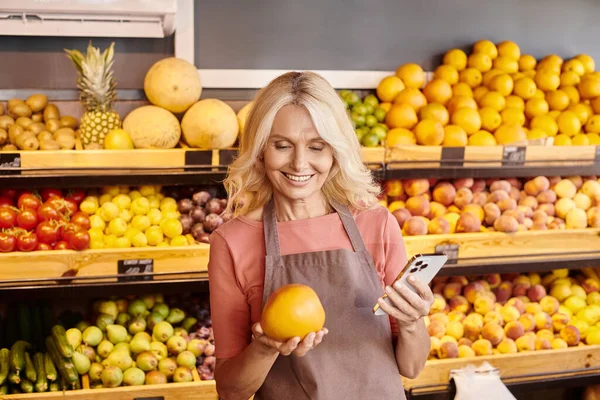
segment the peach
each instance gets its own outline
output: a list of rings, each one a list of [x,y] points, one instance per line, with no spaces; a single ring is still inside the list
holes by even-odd
[[[588,208],[587,214],[586,212],[588,222],[588,226],[594,228],[600,228],[600,207],[596,206],[593,207],[589,209]]]
[[[442,312],[437,312],[439,313],[436,313],[429,315],[430,321],[433,322],[437,321],[441,323],[441,324],[445,326],[448,324],[449,320],[449,319],[448,315]]]
[[[573,295],[585,300],[587,296],[587,293],[583,287],[579,285],[575,284],[574,283],[571,287],[572,293]]]
[[[434,337],[430,337],[430,350],[429,355],[432,356],[437,356],[437,353],[441,345],[442,344],[440,339],[438,337],[432,336]]]
[[[464,345],[459,345],[458,348],[458,358],[467,358],[474,357],[476,356],[475,352],[470,346]]]
[[[554,313],[556,314],[552,315],[552,320],[553,328],[555,332],[560,332],[563,328],[569,324],[570,318],[569,316],[561,313]]]
[[[459,283],[461,286],[465,286],[470,282],[466,276],[458,275],[454,276],[449,277],[449,282],[455,283]]]
[[[474,192],[473,196],[473,200],[472,204],[477,204],[483,207],[486,203],[487,204],[488,193],[486,192]]]
[[[566,178],[571,181],[575,186],[578,191],[581,187],[582,189],[583,182],[583,178],[580,176],[571,176]]]
[[[439,282],[433,284],[432,291],[435,294],[443,294],[444,289],[445,287],[445,283]]]
[[[534,316],[535,323],[538,330],[547,329],[547,330],[552,329],[552,320],[551,315],[543,311],[539,312],[537,312]]]
[[[432,196],[433,194],[433,200],[438,203],[447,207],[453,204],[456,195],[456,191],[455,187],[451,184],[447,182],[442,182],[437,184],[433,191]]]
[[[600,283],[594,279],[588,278],[582,283],[583,290],[584,289],[587,294],[595,292],[598,292],[600,289]]]
[[[517,345],[516,345],[515,341],[509,338],[505,338],[502,342],[498,344],[497,348],[500,353],[503,354],[508,354],[517,353],[518,351]]]
[[[551,346],[551,342],[549,339],[545,338],[536,338],[535,341],[535,350],[547,350],[552,348]]]
[[[484,279],[487,281],[490,286],[491,290],[499,286],[501,282],[501,278],[500,274],[494,273],[493,274],[489,274],[485,275]]]
[[[511,216],[501,215],[494,223],[494,227],[498,232],[513,233],[518,230],[519,224],[515,218]]]
[[[516,308],[519,312],[522,315],[525,311],[525,304],[520,298],[514,297],[510,299],[509,299],[506,304],[505,306],[512,306]]]
[[[468,315],[463,322],[464,330],[464,337],[465,337],[473,341],[478,339],[480,334],[483,327],[483,321],[476,318],[471,317],[473,314]]]
[[[479,232],[481,227],[481,223],[479,217],[469,212],[464,212],[459,218],[456,225],[456,233],[470,233]]]
[[[462,322],[458,321],[452,321],[454,322],[449,322],[446,328],[446,334],[458,340],[464,336],[464,328]]]
[[[540,300],[547,295],[546,290],[541,284],[537,284],[528,289],[527,294],[527,295],[531,301],[536,302],[542,301]]]
[[[472,203],[467,205],[462,209],[462,213],[470,213],[474,215],[481,222],[483,222],[485,215],[485,213],[482,206],[481,205]]]
[[[554,204],[540,204],[536,210],[537,211],[543,211],[548,217],[552,217],[556,215],[556,209]]]
[[[536,326],[536,323],[533,315],[528,313],[523,313],[519,318],[518,322],[520,322],[524,328],[525,332],[529,332],[534,330]]]
[[[547,224],[539,223],[534,222],[531,227],[530,230],[534,230],[538,231],[543,230],[547,230],[548,228]]]
[[[577,208],[588,211],[587,210],[592,206],[592,199],[588,196],[582,193],[578,193],[574,196],[573,200],[575,203]]]
[[[508,321],[504,327],[505,336],[514,340],[524,335],[525,331],[525,330],[521,322],[517,321],[510,321],[509,323]]]
[[[426,216],[430,219],[432,219],[436,217],[443,217],[446,213],[447,210],[445,206],[437,202],[433,201],[431,202],[430,203],[430,212],[428,216]]]
[[[519,352],[532,351],[536,350],[535,349],[535,338],[534,338],[529,335],[525,335],[520,337],[515,340],[515,343]]]
[[[503,212],[507,210],[516,210],[517,206],[517,203],[514,199],[511,198],[502,200],[496,203],[498,206],[501,212]]]
[[[525,296],[518,296],[517,298],[522,301],[524,305],[528,304],[530,301],[530,300],[527,296],[523,295]]]
[[[534,223],[547,224],[548,219],[548,215],[545,211],[537,209],[534,213],[533,212],[532,219]]]
[[[531,196],[537,196],[539,193],[549,189],[550,185],[549,181],[545,176],[541,176],[536,177],[536,178],[525,183],[524,189],[527,194]]]
[[[505,200],[510,198],[509,193],[501,190],[491,191],[489,198],[488,196],[488,202],[491,203],[497,203],[500,201]]]
[[[453,337],[448,335],[444,335],[440,340],[442,344],[446,342],[451,342],[456,344],[458,343],[456,339]]]
[[[512,281],[513,284],[524,284],[528,286],[529,288],[531,285],[531,281],[528,275],[517,275]]]
[[[438,321],[431,321],[427,329],[430,337],[435,337],[440,338],[444,336],[446,331],[445,328],[444,324]]]
[[[414,216],[422,216],[424,217],[429,215],[430,211],[430,204],[429,200],[422,195],[411,197],[406,201],[405,208]]]
[[[421,195],[428,192],[430,187],[429,180],[425,179],[406,179],[403,183],[404,190],[408,196],[416,196]]]
[[[545,204],[554,204],[557,200],[557,196],[555,192],[551,190],[541,191],[536,197],[536,201],[540,204],[538,205]]]
[[[485,219],[485,223],[489,225],[493,225],[494,223],[501,215],[502,214],[500,208],[494,203],[488,203],[484,205],[483,209],[485,216],[484,221]]]
[[[461,322],[466,318],[466,314],[465,313],[461,311],[453,310],[448,313],[448,318],[450,323],[451,322],[457,321]]]
[[[522,194],[517,188],[513,187],[512,187],[510,192],[509,195],[510,198],[516,201],[519,201],[520,199],[526,197],[522,195]]]
[[[446,299],[452,301],[451,299],[455,297],[460,295],[462,291],[462,285],[458,283],[452,282],[448,282],[445,287],[443,294]],[[453,308],[451,303],[451,307],[453,310]]]
[[[411,236],[426,235],[428,231],[428,225],[425,221],[425,219],[415,216],[408,218],[404,224],[402,231],[403,235],[407,236]]]
[[[587,214],[583,209],[577,208],[573,208],[567,213],[566,218],[566,229],[583,229],[587,227],[588,221]]]
[[[515,187],[520,190],[522,187],[523,186],[521,181],[517,178],[506,178],[506,182],[507,180],[511,185],[511,186]]]
[[[474,179],[472,178],[457,178],[459,179],[454,179],[453,184],[454,187],[458,190],[464,187],[467,188],[471,188],[474,184]]]
[[[395,197],[396,196],[400,196],[405,193],[402,185],[402,181],[397,179],[390,179],[386,181],[385,180],[384,190],[387,196]]]
[[[472,188],[471,186],[471,190],[475,193],[481,192],[485,190],[486,186],[486,184],[485,180],[481,179],[474,179],[474,182]]]
[[[481,283],[477,282],[470,282],[464,289],[463,294],[469,303],[473,304],[476,300],[477,296],[485,291],[485,289]]]
[[[502,327],[495,322],[487,322],[484,326],[481,332],[482,338],[488,340],[491,344],[495,346],[499,343],[504,339],[505,333]]]
[[[471,347],[473,343],[474,342],[469,339],[464,337],[458,340],[458,345],[460,346],[464,345],[465,346]]]
[[[567,325],[560,330],[560,337],[570,346],[575,346],[579,344],[580,340],[580,333],[578,328],[572,325]]]
[[[443,311],[446,307],[446,301],[442,295],[438,294],[434,294],[434,300],[431,307],[429,312],[432,313],[437,313]]]
[[[456,295],[458,296],[451,297],[449,301],[449,305],[451,310],[454,311],[458,311],[464,313],[468,313],[470,309],[470,305],[466,298],[460,295]]]
[[[549,220],[548,229],[555,230],[562,230],[566,229],[565,221],[559,218],[555,218],[551,220]]]
[[[447,214],[451,213],[455,213],[460,215],[461,213],[461,212],[460,208],[455,205],[452,205],[447,208]]]
[[[557,298],[550,296],[547,295],[542,298],[539,302],[541,307],[542,307],[542,311],[550,315],[552,315],[557,312],[560,305],[560,304]]]
[[[513,321],[517,321],[521,314],[518,309],[514,306],[510,305],[504,305],[501,310],[500,312],[506,324],[507,323]]]
[[[493,191],[501,190],[510,193],[512,186],[507,180],[500,180],[493,182],[490,187],[490,191],[495,192]]]
[[[457,190],[455,198],[454,203],[459,209],[461,209],[467,205],[472,203],[473,199],[473,195],[472,191],[468,188],[467,187],[463,187]]]
[[[496,298],[498,302],[503,303],[507,301],[512,295],[513,291],[513,284],[509,281],[504,281],[500,283],[500,284],[494,291]]]
[[[495,306],[496,301],[496,297],[493,291],[486,289],[480,296],[489,297],[493,302]],[[484,286],[485,288],[485,285]]]
[[[586,300],[589,305],[599,305],[600,303],[600,292],[592,292],[587,295],[587,299]]]
[[[525,312],[534,315],[538,313],[538,312],[542,312],[542,309],[539,303],[537,302],[530,302],[525,305]]]
[[[513,296],[516,297],[525,296],[530,287],[530,284],[526,283],[519,283],[514,286],[513,291]]]
[[[460,216],[460,213],[452,212],[448,212],[443,218],[447,220],[450,224],[451,228],[451,233],[454,233],[456,228],[456,224]]]
[[[577,189],[575,185],[571,180],[567,179],[563,179],[555,185],[553,189],[559,198],[566,198],[571,199],[576,195]]]
[[[534,213],[533,208],[528,206],[522,205],[518,205],[516,210],[519,212],[523,213],[523,216],[526,218],[532,218]]]
[[[526,217],[522,225],[529,230],[533,228],[534,224],[532,219]]]
[[[562,179],[560,176],[549,176],[548,178],[550,185],[550,187],[552,187]]]
[[[559,284],[554,284],[550,292],[550,295],[555,298],[559,301],[563,301],[569,297],[573,294],[572,292],[571,285],[567,283],[563,284]]]
[[[504,321],[500,312],[494,310],[485,314],[484,319],[484,324],[490,322],[495,322],[499,325],[502,326],[504,325]]]
[[[401,230],[404,226],[406,221],[413,216],[409,213],[411,212],[404,208],[400,208],[393,211],[392,214],[395,218],[399,225]]]
[[[535,196],[526,196],[525,198],[521,199],[518,203],[518,205],[529,207],[529,208],[534,209],[538,207],[538,202]]]
[[[484,339],[481,339],[477,340],[473,343],[472,348],[477,356],[481,356],[492,355],[492,345],[489,340]]]
[[[581,192],[591,198],[598,196],[600,196],[600,184],[598,181],[590,179],[591,180],[586,180],[583,184],[581,188]]]
[[[541,329],[537,331],[536,336],[537,338],[546,339],[550,341],[550,343],[555,336],[553,332],[549,329]]]
[[[447,220],[442,217],[435,217],[429,222],[428,227],[428,234],[447,234],[451,232],[451,228],[450,224]]]
[[[475,300],[474,305],[474,309],[476,313],[483,315],[485,315],[494,309],[494,300],[491,298],[487,296],[479,295]]]
[[[564,339],[560,338],[554,338],[551,343],[552,349],[564,349],[568,348],[568,344],[567,343]]]
[[[515,209],[508,209],[510,210],[505,210],[502,215],[514,217],[512,218],[516,219],[519,224],[524,224],[525,218],[525,216],[523,212]]]

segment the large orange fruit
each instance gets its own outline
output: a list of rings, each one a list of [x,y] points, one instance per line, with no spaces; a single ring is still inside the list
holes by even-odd
[[[451,85],[447,82],[439,79],[435,79],[427,83],[423,90],[423,93],[429,103],[439,103],[445,106],[451,98],[453,94]]]
[[[421,88],[425,81],[425,75],[423,70],[421,66],[417,64],[413,63],[409,63],[401,65],[397,68],[396,72],[396,76],[402,80],[406,87],[413,88]]]
[[[314,290],[308,286],[300,284],[288,284],[279,288],[270,295],[263,310],[261,318],[261,325],[266,336],[272,339],[283,342],[295,337],[299,337],[302,339],[311,332],[316,332],[323,328],[325,321],[325,312],[318,296]]]

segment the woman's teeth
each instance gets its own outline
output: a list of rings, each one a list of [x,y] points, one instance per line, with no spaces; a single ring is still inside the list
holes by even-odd
[[[312,175],[308,175],[300,176],[292,175],[284,173],[284,175],[289,179],[298,182],[304,182],[308,180],[312,177]]]

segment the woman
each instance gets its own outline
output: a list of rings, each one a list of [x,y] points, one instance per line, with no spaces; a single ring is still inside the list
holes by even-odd
[[[239,158],[231,165],[225,185],[229,195],[229,206],[237,216],[212,233],[209,265],[211,308],[217,359],[215,375],[219,396],[226,400],[247,399],[253,395],[262,400],[301,399],[404,399],[400,375],[415,378],[424,366],[431,345],[423,318],[428,312],[434,297],[428,286],[420,282],[414,282],[418,295],[401,286],[391,286],[407,260],[398,222],[385,208],[377,205],[376,195],[379,190],[361,159],[359,145],[342,102],[333,88],[318,74],[291,72],[278,77],[257,94],[242,137]],[[326,327],[305,337],[278,342],[265,335],[259,322],[262,308],[272,291],[288,283],[305,283],[318,293],[326,312]],[[372,308],[377,301],[390,318],[373,315]],[[391,306],[380,300],[385,288],[392,302]],[[397,333],[394,350],[392,331]]]

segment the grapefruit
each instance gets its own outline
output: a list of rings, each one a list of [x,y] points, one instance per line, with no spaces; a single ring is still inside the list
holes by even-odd
[[[197,68],[192,64],[182,59],[174,57],[169,57],[158,61],[152,65],[146,74],[144,81],[144,90],[146,95],[151,103],[174,113],[182,113],[199,100],[202,92],[202,87],[200,77]]]

